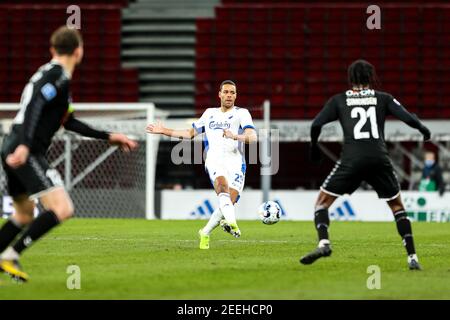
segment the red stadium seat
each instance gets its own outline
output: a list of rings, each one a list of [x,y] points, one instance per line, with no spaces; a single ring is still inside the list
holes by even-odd
[[[127,0],[95,0],[93,1],[78,1],[83,7],[82,31],[85,47],[85,57],[82,65],[76,70],[73,80],[74,101],[94,102],[113,97],[117,101],[137,101],[139,88],[137,71],[121,69],[120,55],[121,51],[121,15],[120,6],[127,4]],[[21,90],[36,68],[45,63],[50,59],[48,48],[48,39],[51,33],[58,27],[64,24],[67,18],[63,1],[58,2],[60,7],[53,5],[47,7],[46,3],[53,4],[53,1],[41,1],[38,7],[32,1],[19,0],[14,3],[31,4],[18,6],[4,6],[0,12],[0,63],[0,74],[7,80],[9,85],[3,87],[6,91],[2,96],[4,102],[17,102],[20,97]],[[90,6],[94,3],[114,4],[117,6]],[[104,87],[112,88],[114,92],[102,93]]]
[[[383,10],[382,30],[369,30],[365,27],[367,15],[360,7],[336,4],[331,8],[317,9],[306,1],[285,1],[281,4],[270,1],[234,0],[223,0],[224,6],[216,8],[216,19],[198,19],[197,45],[196,86],[202,93],[195,99],[209,100],[206,95],[211,94],[209,102],[215,102],[216,90],[204,90],[215,86],[225,78],[233,77],[240,85],[239,104],[246,105],[258,103],[265,88],[269,88],[274,117],[314,117],[329,96],[346,89],[346,70],[349,63],[358,58],[367,59],[377,67],[383,90],[391,92],[410,109],[418,111],[421,116],[435,114],[435,109],[443,104],[444,99],[437,96],[435,88],[445,86],[449,79],[444,70],[450,70],[449,48],[450,33],[446,32],[450,26],[450,10],[436,6],[404,5],[400,8],[392,5]],[[432,103],[433,107],[422,114],[422,105]],[[435,77],[439,69],[443,81]],[[225,57],[230,57],[232,62],[223,62]],[[222,45],[219,51],[216,44]]]

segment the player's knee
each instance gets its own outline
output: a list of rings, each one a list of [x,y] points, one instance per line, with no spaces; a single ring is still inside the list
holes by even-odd
[[[228,193],[228,189],[227,185],[223,184],[219,184],[217,188],[217,190],[219,194],[222,193]]]
[[[233,204],[236,204],[238,201],[240,197],[240,195],[238,193],[230,192],[231,200]]]
[[[334,201],[335,199],[335,197],[333,197],[325,193],[321,192],[318,197],[315,206],[315,210],[328,209]]]
[[[229,191],[228,183],[227,183],[225,179],[220,179],[218,178],[216,182],[216,191],[218,194],[221,193],[228,193]]]
[[[29,197],[25,195],[21,196],[15,197],[13,199],[14,214],[13,215],[14,220],[23,225],[26,225],[32,222],[34,218],[34,215],[35,203],[27,198]]]
[[[45,209],[51,211],[58,217],[59,221],[62,221],[68,219],[73,216],[74,212],[74,207],[71,199],[64,189],[59,188],[47,194],[40,198],[41,202]]]
[[[33,221],[34,217],[34,213],[33,211],[29,212],[20,212],[16,211],[13,215],[13,219],[18,223],[22,225],[27,225],[31,223]]]
[[[402,211],[405,211],[404,207],[402,205],[399,205],[391,207],[392,212],[394,213]]]
[[[393,199],[395,200],[388,201],[388,204],[391,209],[391,210],[393,213],[405,210],[402,202],[399,198]]]
[[[64,203],[61,203],[54,207],[52,210],[58,218],[61,222],[62,221],[69,219],[73,216],[74,212],[74,208],[72,203],[69,199],[68,201],[64,201]]]

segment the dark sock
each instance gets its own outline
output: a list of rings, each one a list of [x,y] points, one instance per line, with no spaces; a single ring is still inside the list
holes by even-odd
[[[4,251],[16,237],[23,229],[23,227],[18,223],[14,221],[10,218],[6,223],[4,223],[0,230],[0,253]]]
[[[20,239],[14,244],[13,248],[16,252],[20,254],[23,250],[30,246],[34,242],[41,237],[51,229],[60,223],[56,215],[51,211],[45,211],[38,216],[31,224],[28,229],[24,232]]]
[[[315,212],[315,216],[314,221],[316,229],[318,233],[318,235],[319,241],[323,239],[329,239],[328,230],[330,223],[328,212],[328,209],[320,209]]]
[[[407,217],[406,211],[402,210],[394,213],[394,215],[397,227],[398,232],[402,238],[403,240],[403,244],[405,247],[408,255],[411,255],[416,253],[414,245],[413,237],[412,232],[411,223]]]

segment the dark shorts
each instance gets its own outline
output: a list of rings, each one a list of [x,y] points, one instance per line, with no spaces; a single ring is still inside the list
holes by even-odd
[[[340,196],[346,194],[351,194],[357,189],[363,181],[367,182],[377,193],[380,199],[390,200],[394,199],[399,195],[400,187],[393,166],[388,158],[375,159],[353,160],[339,160],[322,185],[321,190],[326,193],[336,196]]]
[[[50,166],[44,155],[35,154],[31,153],[26,163],[20,167],[15,169],[8,166],[5,161],[7,156],[14,151],[15,147],[7,142],[6,137],[1,151],[2,165],[6,175],[7,181],[7,190],[10,196],[15,197],[23,195],[28,195],[31,199],[35,199],[52,190],[63,185],[61,178],[58,172]]]

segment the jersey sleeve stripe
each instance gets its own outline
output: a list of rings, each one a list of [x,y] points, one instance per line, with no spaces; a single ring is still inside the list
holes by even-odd
[[[204,126],[199,128],[196,127],[194,122],[193,124],[192,122],[192,126],[196,131],[198,133],[202,133],[206,130],[204,130]]]

